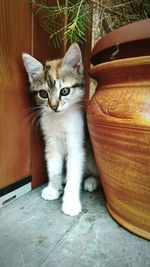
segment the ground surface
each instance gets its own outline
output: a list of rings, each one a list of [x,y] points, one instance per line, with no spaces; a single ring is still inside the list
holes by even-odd
[[[83,209],[81,214],[75,217],[71,217],[64,215],[61,211],[61,199],[51,202],[44,201],[41,197],[41,188],[39,188],[4,207],[0,211],[0,267],[89,267],[150,267],[150,246],[149,242],[131,233],[124,229],[113,220],[106,209],[103,193],[99,190],[93,193],[82,192],[82,197]]]

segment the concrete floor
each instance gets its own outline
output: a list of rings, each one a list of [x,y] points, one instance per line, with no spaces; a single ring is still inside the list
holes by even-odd
[[[93,193],[82,192],[82,197],[83,209],[81,214],[75,217],[71,217],[64,215],[61,211],[61,197],[58,201],[48,202],[40,198],[42,188],[39,188],[27,194],[10,204],[4,207],[0,211],[0,267],[150,267],[150,247],[149,242],[131,233],[124,229],[113,220],[106,209],[103,195],[100,190]]]

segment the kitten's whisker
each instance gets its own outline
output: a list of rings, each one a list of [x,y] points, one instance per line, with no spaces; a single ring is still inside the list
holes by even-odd
[[[40,107],[31,107],[29,108],[28,108],[22,111],[21,114],[23,116],[27,114],[28,113],[33,112],[31,111],[35,111],[42,108]]]
[[[41,115],[41,111],[40,111],[36,113],[32,120],[32,127],[36,121]]]
[[[35,117],[37,117],[38,118],[41,112],[41,110],[40,111],[35,111],[27,117],[25,118],[23,125],[25,125],[29,121],[32,119],[31,124],[33,126],[33,120],[35,121],[36,119]],[[39,114],[39,115],[38,115]],[[32,118],[33,118],[33,119]]]
[[[29,122],[32,117],[35,116],[35,112],[34,114],[30,114],[29,116],[22,118],[23,125],[24,125],[28,122]]]
[[[26,117],[26,121],[28,121],[32,118],[38,113],[36,112],[33,113]]]
[[[23,110],[23,112],[26,111],[36,109],[41,108],[38,106],[33,106],[35,107],[30,107]]]
[[[36,132],[37,134],[39,124],[40,124],[42,117],[42,116],[45,112],[46,111],[42,109],[38,114],[39,116],[36,118],[40,117],[39,118],[36,125]]]
[[[24,115],[22,112],[21,116],[21,120],[24,120],[25,118],[25,122],[29,121],[35,114],[41,110],[41,106],[39,111],[39,107],[38,109],[36,108],[34,108],[30,109],[32,108],[25,110],[24,111]]]
[[[38,127],[40,123],[41,119],[41,117],[40,117],[37,122],[36,127],[36,135],[38,131]]]
[[[37,122],[36,129],[36,134],[38,130],[38,126],[39,126],[41,122],[42,116],[44,113],[45,112],[43,112]]]

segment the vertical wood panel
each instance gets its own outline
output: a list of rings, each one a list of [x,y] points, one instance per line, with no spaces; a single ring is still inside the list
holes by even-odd
[[[0,3],[0,72],[0,151],[0,189],[30,174],[30,127],[29,123],[24,124],[24,119],[22,116],[22,111],[28,107],[28,95],[26,88],[23,65],[22,64],[21,53],[26,50],[31,51],[31,15],[28,3],[26,0],[19,1],[21,0],[1,0]]]

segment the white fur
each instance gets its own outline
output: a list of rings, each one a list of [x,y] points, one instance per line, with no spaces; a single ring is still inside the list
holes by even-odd
[[[87,178],[84,182],[84,190],[90,192],[92,192],[96,190],[98,186],[98,181],[99,180],[95,179],[96,178],[91,176]]]
[[[47,111],[43,116],[41,122],[43,133],[45,137],[46,147],[45,151],[46,155],[47,167],[48,173],[50,180],[48,186],[44,189],[42,193],[42,198],[51,200],[58,198],[62,191],[62,181],[61,177],[63,165],[64,160],[67,159],[67,164],[66,185],[64,191],[62,209],[64,213],[72,216],[78,214],[81,210],[80,193],[80,189],[82,180],[84,165],[85,158],[83,144],[84,134],[83,127],[83,123],[82,112],[72,107],[65,112],[60,114],[52,113]]]

